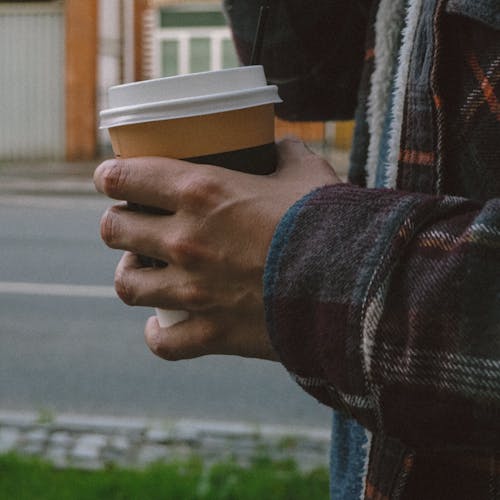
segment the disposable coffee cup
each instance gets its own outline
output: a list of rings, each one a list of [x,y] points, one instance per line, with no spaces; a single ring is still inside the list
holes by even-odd
[[[108,129],[114,153],[117,157],[160,156],[188,160],[195,163],[206,163],[251,174],[263,175],[272,173],[276,167],[277,159],[274,136],[274,104],[281,102],[276,86],[267,84],[262,66],[248,66],[223,70],[183,75],[144,81],[111,87],[108,92],[110,108],[100,112],[100,128]],[[161,326],[169,326],[187,318],[186,311],[168,311],[157,309],[157,315]]]

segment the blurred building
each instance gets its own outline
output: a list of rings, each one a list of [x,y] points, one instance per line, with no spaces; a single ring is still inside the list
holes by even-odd
[[[106,107],[106,89],[112,85],[149,78],[231,67],[238,63],[219,0],[41,0],[37,1],[0,1],[0,89],[0,160],[31,159],[59,159],[76,160],[92,158],[101,153],[109,153],[108,133],[98,131],[98,110]],[[293,133],[313,142],[331,141],[334,136],[332,125],[316,124],[290,124],[277,121],[277,136]],[[345,142],[351,139],[348,131]],[[337,138],[342,136],[339,128]]]

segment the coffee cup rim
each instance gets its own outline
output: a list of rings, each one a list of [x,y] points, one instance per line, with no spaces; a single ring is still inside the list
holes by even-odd
[[[100,129],[104,129],[127,125],[200,116],[231,111],[270,104],[274,104],[282,102],[278,94],[278,88],[274,85],[266,85],[260,87],[236,91],[210,94],[184,98],[117,107],[100,111]]]

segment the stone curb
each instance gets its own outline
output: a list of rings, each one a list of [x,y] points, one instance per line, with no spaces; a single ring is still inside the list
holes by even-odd
[[[92,181],[93,173],[100,160],[85,162],[45,161],[0,161],[0,194],[35,195],[41,196],[60,195],[83,195],[96,194]]]
[[[29,412],[18,412],[0,411],[0,454],[11,452],[45,458],[58,467],[75,467],[85,469],[100,469],[110,465],[138,468],[144,467],[154,462],[168,462],[198,457],[208,464],[231,459],[244,466],[250,464],[253,458],[263,454],[273,460],[293,459],[301,470],[307,470],[328,465],[330,433],[328,429],[313,429],[301,427],[272,425],[254,425],[243,422],[202,421],[189,419],[169,420],[64,414],[51,417]]]

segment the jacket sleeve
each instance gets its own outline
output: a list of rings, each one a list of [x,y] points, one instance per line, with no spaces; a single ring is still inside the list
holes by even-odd
[[[456,197],[442,197],[385,190],[372,190],[346,185],[323,187],[302,199],[290,209],[276,230],[268,258],[265,276],[265,297],[267,320],[272,342],[286,368],[301,386],[320,401],[355,418],[370,430],[398,438],[409,446],[421,446],[427,443],[479,447],[500,447],[500,199],[493,199],[483,204]]]
[[[352,119],[357,101],[357,94],[364,58],[366,33],[373,0],[316,0],[312,3],[301,0],[272,0],[264,37],[262,55],[259,64],[263,65],[269,82],[278,86],[283,103],[276,106],[277,115],[290,121],[331,120]],[[224,6],[239,57],[243,64],[249,64],[258,21],[261,2],[246,0],[224,0]]]

